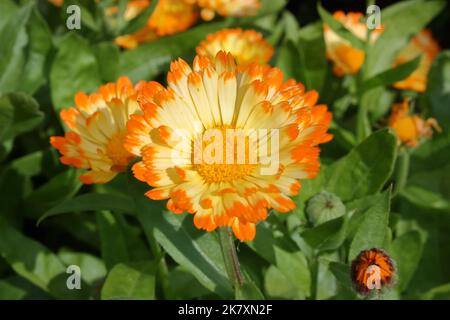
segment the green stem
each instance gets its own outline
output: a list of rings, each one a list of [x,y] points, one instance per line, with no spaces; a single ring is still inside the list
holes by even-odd
[[[244,281],[243,275],[240,266],[234,243],[233,235],[228,227],[222,227],[218,229],[220,241],[225,267],[229,278],[231,282],[234,287],[238,287],[243,285]]]
[[[311,279],[312,279],[311,286],[311,299],[313,300],[317,300],[317,296],[318,280],[319,282],[318,275],[319,271],[318,254],[317,252],[314,252],[312,257],[310,261]]]
[[[147,236],[154,257],[158,260],[158,265],[157,274],[159,275],[158,280],[159,278],[160,282],[162,293],[166,299],[169,297],[169,290],[168,273],[168,269],[164,255],[164,253],[154,237],[152,236]]]
[[[406,184],[408,177],[409,173],[410,155],[408,151],[404,151],[399,155],[398,160],[398,165],[396,175],[396,184],[395,189],[393,194],[396,195],[400,192],[401,192],[404,187]]]

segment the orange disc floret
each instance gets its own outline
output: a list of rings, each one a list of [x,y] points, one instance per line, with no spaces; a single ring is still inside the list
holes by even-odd
[[[325,105],[316,105],[318,96],[314,91],[305,92],[304,86],[292,80],[284,82],[282,70],[259,64],[237,65],[232,54],[219,51],[215,57],[197,55],[192,67],[180,58],[172,63],[167,78],[168,88],[154,82],[145,83],[140,87],[138,100],[142,113],[131,116],[127,126],[128,132],[124,146],[130,153],[143,158],[132,167],[135,177],[153,187],[146,195],[151,199],[159,200],[167,199],[167,208],[174,213],[188,212],[194,215],[194,223],[198,229],[212,231],[219,227],[230,227],[241,241],[253,240],[257,223],[267,218],[267,212],[271,207],[279,212],[288,212],[296,206],[291,197],[297,195],[301,187],[299,180],[315,178],[319,169],[319,144],[329,141],[332,137],[327,132],[332,118]]]
[[[216,13],[222,16],[250,16],[255,14],[261,5],[260,0],[183,0],[188,3],[196,5],[201,8],[201,16],[204,20],[208,21],[214,18]]]
[[[326,47],[326,53],[328,58],[333,62],[334,66],[333,71],[335,75],[340,76],[348,74],[354,75],[359,72],[365,58],[363,50],[353,47],[350,42],[342,38],[331,29],[328,25],[324,25],[324,36]],[[365,40],[367,36],[368,31],[366,23],[362,21],[363,15],[362,13],[351,12],[346,14],[342,11],[338,11],[333,14],[335,19],[342,23],[344,27],[354,34],[358,38]],[[370,42],[374,42],[377,39],[382,29],[375,29],[371,34]]]
[[[398,89],[405,90],[412,90],[418,92],[424,92],[427,86],[428,73],[431,68],[432,63],[435,57],[439,54],[440,50],[439,45],[433,37],[431,31],[427,30],[422,30],[419,34],[412,38],[407,47],[402,50],[396,58],[395,65],[405,63],[420,56],[420,62],[418,68],[404,80],[395,83],[393,86]]]
[[[410,100],[405,100],[401,103],[393,105],[391,114],[389,118],[388,125],[393,129],[397,136],[400,143],[409,147],[414,147],[418,145],[421,139],[426,138],[431,138],[433,134],[433,130],[442,131],[435,119],[431,118],[425,120],[419,116],[410,113]]]
[[[383,250],[376,248],[371,248],[373,249],[361,251],[352,263],[351,268],[351,278],[356,290],[360,293],[367,294],[373,289],[380,290],[384,287],[390,285],[393,281],[396,271],[394,263],[387,253]]]
[[[62,155],[60,160],[63,164],[89,170],[80,177],[82,182],[87,184],[98,183],[106,183],[112,179],[120,172],[125,170],[130,160],[134,159],[134,155],[126,150],[123,145],[126,133],[126,125],[130,115],[141,112],[137,100],[137,93],[130,80],[125,77],[120,77],[116,83],[109,83],[100,87],[98,92],[87,95],[81,92],[77,93],[75,97],[76,106],[61,111],[60,117],[70,130],[63,136],[54,136],[50,138],[50,142]]]
[[[202,41],[196,49],[198,55],[206,55],[213,58],[220,51],[226,51],[231,53],[236,59],[239,64],[257,63],[262,64],[268,63],[273,55],[274,51],[273,47],[263,38],[262,34],[253,30],[231,29],[224,29],[215,33],[208,35],[206,39]]]
[[[157,5],[152,14],[149,18],[146,25],[142,28],[134,33],[117,37],[114,41],[119,45],[126,48],[133,48],[143,43],[152,41],[160,37],[170,35],[187,30],[190,27],[195,24],[198,18],[198,12],[195,6],[184,0],[159,0]],[[136,10],[131,10],[134,7],[131,7],[129,12],[139,12]],[[150,5],[150,1],[148,1],[146,6]],[[141,6],[137,8],[143,8]]]

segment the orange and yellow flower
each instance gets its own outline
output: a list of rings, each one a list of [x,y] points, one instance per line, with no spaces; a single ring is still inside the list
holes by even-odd
[[[137,99],[137,92],[128,78],[122,77],[115,83],[109,83],[100,87],[98,92],[88,95],[79,91],[75,97],[76,106],[61,111],[60,117],[70,130],[63,136],[54,136],[50,138],[50,142],[62,155],[59,159],[63,164],[89,170],[79,177],[84,184],[105,183],[111,180],[120,172],[125,170],[129,162],[135,156],[124,148],[123,144],[126,133],[126,124],[131,114],[140,111]]]
[[[155,40],[159,37],[170,35],[184,31],[193,25],[197,21],[198,15],[197,9],[194,5],[190,4],[183,0],[159,0],[159,1],[154,11],[148,20],[146,26],[132,34],[120,36],[115,39],[115,42],[119,45],[126,48],[133,48],[143,43]],[[136,0],[129,2],[127,10],[137,15],[149,5],[151,4],[149,0],[140,1]],[[128,16],[132,17],[130,14]]]
[[[314,91],[305,92],[304,86],[292,80],[284,82],[281,70],[264,65],[236,65],[234,57],[229,53],[221,51],[215,57],[197,56],[194,60],[192,69],[182,58],[172,62],[167,79],[167,88],[153,81],[143,86],[138,99],[143,113],[131,116],[127,126],[128,132],[124,146],[132,154],[143,158],[132,167],[135,177],[153,187],[145,196],[155,200],[168,200],[167,209],[178,214],[185,211],[194,215],[194,223],[197,228],[212,231],[221,226],[230,226],[237,238],[243,241],[252,240],[255,236],[257,222],[266,219],[268,209],[272,208],[280,212],[288,212],[297,206],[289,197],[297,195],[301,186],[298,179],[310,179],[316,176],[320,166],[318,145],[329,141],[332,137],[327,131],[332,117],[325,105],[316,105],[318,94]],[[270,135],[256,143],[246,135],[240,144],[243,159],[236,161],[240,156],[234,147],[229,159],[228,149],[212,148],[229,129],[247,132],[254,130],[270,130]],[[272,155],[278,155],[278,165],[273,172],[268,173],[261,170],[267,166],[250,160],[251,146],[266,147],[276,139],[272,132],[279,132],[279,145],[277,149],[270,147]],[[208,161],[201,157],[205,154],[212,154],[215,161]],[[205,138],[212,131],[219,136]],[[226,141],[234,146],[234,138],[230,140],[227,135]],[[223,154],[228,154],[225,162]]]
[[[254,15],[261,5],[260,0],[184,0],[189,3],[198,5],[201,9],[201,15],[203,19],[208,21],[213,19],[216,13],[222,16],[243,16]]]
[[[359,72],[365,58],[364,51],[353,47],[350,42],[342,38],[331,29],[328,25],[324,25],[324,36],[327,56],[334,64],[333,72],[338,76],[349,74],[353,75]],[[366,24],[361,21],[363,14],[351,12],[347,14],[341,11],[338,11],[333,14],[334,18],[340,22],[357,37],[362,40],[366,40],[368,30]],[[370,41],[373,42],[377,39],[382,29],[375,29],[371,34]]]
[[[393,105],[391,114],[388,121],[388,125],[394,130],[400,143],[410,147],[417,146],[422,138],[431,138],[433,134],[433,130],[442,131],[435,119],[431,118],[425,120],[418,115],[410,114],[410,100],[405,100],[401,103]]]
[[[395,88],[403,90],[411,90],[419,92],[423,92],[426,90],[428,73],[435,57],[439,54],[440,50],[439,44],[435,40],[429,30],[422,30],[419,34],[412,38],[408,46],[401,51],[395,60],[395,64],[402,64],[421,56],[420,64],[416,70],[407,78],[394,84]]]
[[[268,63],[272,56],[274,51],[273,47],[263,38],[262,34],[253,30],[231,29],[224,29],[215,33],[208,35],[206,39],[202,41],[196,49],[198,55],[205,55],[213,58],[220,51],[230,52],[235,57],[238,64],[248,64],[254,62],[254,63],[263,64]]]

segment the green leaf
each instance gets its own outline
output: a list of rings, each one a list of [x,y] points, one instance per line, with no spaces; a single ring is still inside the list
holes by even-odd
[[[301,251],[289,252],[279,247],[275,247],[275,264],[277,267],[285,276],[298,290],[300,295],[304,297],[310,296],[311,284],[311,276],[307,261],[305,256]]]
[[[287,79],[291,78],[296,79],[300,79],[301,75],[300,74],[300,67],[298,64],[298,59],[300,55],[298,47],[294,41],[289,39],[283,43],[279,48],[277,53],[275,65],[282,70],[285,77]]]
[[[126,263],[130,261],[125,236],[122,227],[119,223],[117,218],[109,212],[104,211],[96,213],[96,215],[100,234],[101,246],[101,256],[108,270],[118,263]]]
[[[260,222],[257,226],[257,230],[255,240],[246,244],[271,264],[277,267],[277,268],[296,289],[296,296],[304,298],[310,295],[311,276],[307,261],[303,252],[299,251],[298,247],[287,237],[280,234],[272,229],[268,222]]]
[[[12,227],[0,216],[0,232],[2,236],[2,241],[0,241],[0,255],[9,263],[11,267],[16,273],[25,278],[40,288],[58,298],[86,298],[87,291],[83,290],[68,290],[66,284],[67,275],[65,265],[50,250],[34,240],[23,235],[18,231]]]
[[[264,278],[264,286],[266,292],[270,298],[298,299],[303,299],[305,298],[293,284],[286,277],[278,268],[271,264],[267,270],[266,270]]]
[[[16,136],[34,129],[42,122],[44,115],[39,109],[37,102],[31,97],[22,93],[10,93],[0,97],[0,140],[3,141],[14,138]]]
[[[296,42],[298,38],[298,34],[300,26],[294,14],[293,14],[289,11],[283,11],[282,16],[282,20],[284,24],[284,29],[286,39]]]
[[[339,285],[342,292],[345,296],[345,298],[350,299],[355,299],[356,295],[353,289],[353,284],[351,280],[350,273],[350,268],[348,265],[338,262],[333,262],[333,261],[329,263],[329,268],[335,277]]]
[[[139,262],[140,263],[117,264],[110,272],[107,277],[101,293],[101,297],[103,300],[110,299],[140,299],[151,300],[155,298],[155,275],[156,267],[154,263],[150,262]]]
[[[86,41],[82,38],[74,33],[70,33],[62,39],[59,44],[58,51],[52,65],[50,73],[51,96],[54,107],[57,111],[73,104],[75,94],[79,91],[94,91],[101,83],[101,79],[100,72],[94,52]]]
[[[232,296],[233,292],[226,273],[221,252],[220,245],[214,234],[198,230],[193,226],[192,217],[185,215],[177,215],[162,210],[161,206],[157,205],[152,201],[145,197],[144,194],[148,188],[143,184],[131,178],[129,182],[130,191],[135,201],[136,207],[136,214],[148,238],[155,238],[168,254],[180,265],[184,267],[192,273],[200,283],[210,290],[223,297],[228,298]]]
[[[364,213],[364,217],[358,228],[354,237],[350,245],[349,254],[349,261],[351,261],[363,250],[374,248],[383,248],[386,236],[389,219],[390,203],[390,189],[378,195],[374,196],[374,204]]]
[[[326,76],[328,72],[328,66],[325,54],[325,44],[323,36],[323,29],[321,24],[315,23],[302,28],[298,34],[298,50],[299,54],[296,60],[297,60],[296,67],[299,68],[300,76],[300,80],[305,86],[307,90],[316,90],[320,92],[323,88]]]
[[[330,250],[334,250],[341,246],[344,241],[346,237],[346,233],[348,224],[348,214],[344,215],[344,216],[328,221],[313,228],[307,229],[301,233],[302,238],[311,246],[317,250],[324,251]]]
[[[450,201],[443,195],[423,188],[419,186],[413,185],[408,185],[401,191],[400,195],[405,198],[412,203],[420,207],[429,208],[446,211],[446,212],[450,213]]]
[[[27,294],[26,291],[19,287],[17,287],[3,280],[0,280],[0,300],[20,300],[25,298]]]
[[[390,250],[391,255],[395,263],[397,271],[398,286],[401,292],[407,288],[408,284],[417,268],[417,267],[422,255],[423,245],[419,232],[415,231],[411,231],[402,235],[393,241]]]
[[[397,143],[395,135],[387,129],[383,129],[371,135],[362,142],[346,156],[342,158],[329,167],[329,174],[325,189],[338,195],[343,201],[347,201],[378,192],[384,185],[390,176],[393,170],[397,151]]]
[[[450,282],[446,284],[442,285],[431,289],[425,293],[421,295],[420,294],[420,299],[427,300],[449,300],[450,298]]]
[[[89,211],[111,210],[112,211],[132,213],[135,209],[133,200],[129,197],[116,194],[109,194],[90,193],[86,194],[83,194],[60,203],[46,212],[37,222],[38,225],[44,220],[50,217],[66,213]]]
[[[106,276],[107,272],[105,265],[103,261],[97,257],[90,254],[80,252],[76,252],[68,249],[64,249],[57,253],[59,258],[65,265],[76,265],[80,267],[81,273],[81,277],[85,282],[91,286],[94,286]]]
[[[260,8],[257,13],[257,16],[263,16],[276,13],[280,11],[286,6],[288,1],[286,0],[262,0],[261,3],[262,4]]]
[[[420,56],[408,62],[399,65],[395,67],[384,72],[382,72],[365,81],[362,86],[360,90],[360,95],[372,89],[382,86],[386,87],[394,83],[402,80],[408,77],[411,73],[417,69],[421,60]]]
[[[412,36],[416,34],[428,24],[445,6],[445,1],[437,0],[426,1],[420,0],[411,0],[409,1],[402,1],[394,4],[386,8],[381,12],[382,24],[386,27],[377,40],[368,50],[366,64],[366,78],[387,70],[392,67],[396,54],[405,47]]]
[[[2,93],[15,90],[20,83],[20,79],[24,73],[22,73],[25,60],[25,48],[28,42],[28,37],[26,33],[26,25],[29,19],[34,2],[29,2],[29,3],[20,8],[17,12],[9,17],[0,30],[0,56],[2,57],[0,60],[0,93]]]
[[[17,4],[12,0],[3,0],[5,1],[0,1],[0,30],[2,29],[4,25],[8,22],[8,18],[16,14],[19,8]]]
[[[364,50],[365,46],[365,41],[360,39],[349,30],[339,21],[334,18],[329,12],[325,10],[318,1],[317,8],[318,12],[323,22],[329,26],[334,32],[342,38],[350,42],[353,47],[359,49]]]
[[[24,205],[25,212],[28,216],[38,218],[46,211],[64,201],[74,196],[78,191],[81,186],[81,182],[79,180],[79,173],[74,169],[70,169],[55,176],[45,184],[36,189],[26,197]]]
[[[235,289],[235,299],[240,300],[265,300],[264,296],[260,290],[250,277],[245,271],[244,273],[244,278],[245,280],[243,285],[241,286],[237,286]]]
[[[17,158],[10,163],[10,167],[15,170],[21,175],[28,177],[34,176],[40,173],[42,169],[42,161],[44,157],[44,153],[41,151],[35,151],[37,152],[30,153],[22,157]]]
[[[27,27],[29,42],[27,49],[27,60],[24,66],[21,83],[19,87],[21,91],[31,94],[33,94],[47,81],[47,77],[43,77],[43,74],[47,74],[46,65],[48,56],[53,46],[51,32],[46,22],[36,9],[34,9],[31,14]]]
[[[443,129],[448,132],[450,128],[450,107],[449,109],[450,101],[450,51],[447,50],[440,53],[433,63],[433,64],[428,76],[428,83],[426,93],[426,95],[431,105],[432,112]]]
[[[129,76],[132,80],[136,82],[140,80],[149,80],[153,78],[161,72],[166,69],[171,61],[178,58],[187,52],[191,52],[207,35],[220,29],[226,27],[226,23],[221,22],[204,24],[184,32],[171,36],[165,37],[147,44],[142,45],[135,49],[126,51],[121,55],[120,62],[120,73]]]
[[[120,59],[120,52],[119,47],[109,42],[103,42],[94,46],[93,50],[97,59],[97,63],[98,65],[101,78],[104,82],[115,82],[119,75],[119,67],[118,62]]]

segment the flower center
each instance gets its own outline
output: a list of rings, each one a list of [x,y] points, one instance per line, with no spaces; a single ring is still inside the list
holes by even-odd
[[[106,147],[106,154],[114,164],[110,167],[112,171],[121,172],[125,170],[129,162],[129,161],[133,159],[133,155],[128,152],[123,146],[125,137],[126,135],[126,131],[120,132],[114,135],[110,140]]]
[[[240,135],[243,132],[237,132],[232,129],[226,128],[215,128],[208,132],[208,130],[194,143],[193,150],[193,159],[194,167],[202,178],[208,183],[230,182],[241,178],[250,175],[256,166],[256,161],[250,161],[249,150],[250,140],[248,136]],[[199,147],[195,147],[196,142]]]

